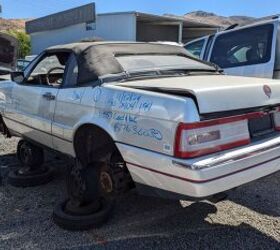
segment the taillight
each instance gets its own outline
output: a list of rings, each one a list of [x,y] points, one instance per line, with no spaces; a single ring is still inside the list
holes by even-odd
[[[189,158],[196,157],[240,146],[245,145],[250,143],[250,134],[248,128],[248,120],[246,115],[242,116],[230,117],[188,124],[180,123],[177,130],[175,142],[175,151],[174,153],[175,157],[184,158]]]

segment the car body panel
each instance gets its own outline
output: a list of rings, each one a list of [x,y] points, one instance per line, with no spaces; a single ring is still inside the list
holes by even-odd
[[[136,81],[127,83],[123,83],[123,85],[133,87],[149,88],[170,89],[179,91],[184,90],[194,95],[197,99],[199,111],[201,114],[235,110],[263,106],[271,105],[276,103],[280,103],[280,81],[267,79],[247,78],[235,76],[215,75],[207,75],[205,76],[196,76],[180,77],[161,79],[155,79],[147,81]],[[272,90],[270,98],[265,94],[264,89],[265,85],[269,86]],[[247,98],[251,96],[255,98]]]
[[[4,118],[5,121],[12,131],[17,131],[22,133],[20,128],[24,125],[25,129],[23,135],[35,141],[44,141],[47,147],[52,147],[51,125],[53,118],[55,106],[55,102],[46,100],[43,96],[46,93],[51,93],[56,96],[59,89],[28,86],[14,84],[12,91],[11,100],[12,100],[11,104],[6,106]]]

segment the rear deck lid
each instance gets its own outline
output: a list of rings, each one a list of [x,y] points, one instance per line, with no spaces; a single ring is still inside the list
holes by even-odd
[[[204,114],[252,108],[273,105],[280,104],[280,80],[275,80],[256,78],[243,77],[219,75],[205,75],[201,76],[196,76],[178,77],[154,79],[126,82],[119,84],[122,86],[137,88],[154,91],[159,90],[162,92],[176,94],[177,91],[181,95],[184,93],[193,95],[196,99],[198,104],[200,114]]]

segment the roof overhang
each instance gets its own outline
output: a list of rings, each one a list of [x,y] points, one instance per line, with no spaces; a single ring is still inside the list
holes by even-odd
[[[64,28],[65,27],[74,25],[82,23],[95,22],[96,18],[95,9],[95,3],[91,3],[86,5],[60,12],[40,18],[36,19],[26,22],[26,32],[29,34],[37,32],[46,31]]]
[[[137,19],[137,21],[148,23],[168,24],[170,25],[173,24],[183,24],[183,20],[176,18],[172,18],[164,16],[157,15],[145,13],[139,12],[135,12]]]

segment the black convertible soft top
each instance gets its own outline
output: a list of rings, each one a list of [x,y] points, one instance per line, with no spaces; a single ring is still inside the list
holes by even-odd
[[[78,64],[79,70],[78,82],[81,84],[96,80],[100,77],[106,75],[123,73],[124,70],[116,58],[116,56],[125,55],[149,55],[153,54],[162,55],[179,55],[183,56],[190,57],[190,54],[182,47],[178,46],[154,43],[111,42],[85,42],[81,43],[76,43],[57,46],[51,47],[45,50],[49,53],[62,52],[73,52],[76,56]]]

